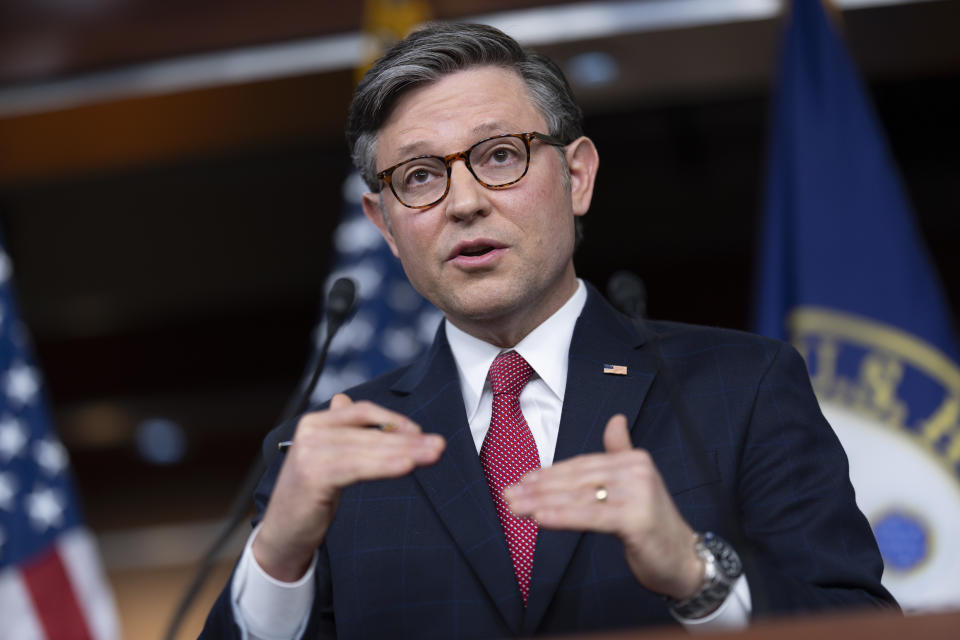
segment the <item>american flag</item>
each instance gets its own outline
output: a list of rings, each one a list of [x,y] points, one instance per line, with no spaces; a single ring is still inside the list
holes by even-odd
[[[26,329],[20,321],[12,289],[10,260],[0,244],[0,639],[22,640],[47,639],[107,640],[119,637],[119,628],[112,595],[107,585],[94,541],[84,526],[71,480],[67,452],[52,429],[41,385],[41,377],[31,356]]]
[[[331,345],[326,368],[312,394],[312,401],[319,402],[327,400],[334,394],[414,359],[431,343],[442,316],[436,308],[417,293],[409,283],[398,260],[394,257],[376,227],[363,215],[360,200],[366,189],[358,173],[353,172],[345,182],[343,192],[345,208],[334,235],[335,266],[327,281],[327,290],[338,277],[352,277],[358,285],[358,305],[353,317],[343,326]],[[325,338],[325,327],[321,321],[316,330],[317,346]]]

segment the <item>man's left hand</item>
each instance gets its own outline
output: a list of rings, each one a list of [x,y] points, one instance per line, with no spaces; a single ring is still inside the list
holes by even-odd
[[[694,533],[679,513],[649,453],[631,446],[625,415],[615,415],[607,423],[603,437],[605,452],[578,456],[530,473],[519,483],[505,490],[504,495],[514,513],[521,517],[534,518],[542,528],[602,532],[616,535],[623,541],[627,562],[638,581],[652,591],[681,600],[693,595],[701,586],[705,567],[693,548]]]

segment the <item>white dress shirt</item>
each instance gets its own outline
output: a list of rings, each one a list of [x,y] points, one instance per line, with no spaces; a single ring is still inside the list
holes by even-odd
[[[536,442],[542,468],[552,466],[567,379],[569,348],[576,322],[586,302],[587,294],[584,284],[578,278],[578,288],[571,298],[556,312],[513,347],[530,365],[534,373],[520,395],[521,409]],[[244,637],[253,640],[287,640],[300,637],[308,619],[314,591],[313,577],[315,562],[301,579],[292,583],[281,582],[268,575],[257,563],[252,552],[252,543],[260,527],[251,533],[234,575],[231,591],[234,613]],[[469,427],[479,454],[491,420],[493,394],[486,375],[495,357],[505,350],[477,339],[446,321],[446,334],[457,368]],[[751,608],[751,598],[745,576],[741,576],[730,595],[718,609],[702,619],[678,619],[690,631],[741,628],[746,626]]]

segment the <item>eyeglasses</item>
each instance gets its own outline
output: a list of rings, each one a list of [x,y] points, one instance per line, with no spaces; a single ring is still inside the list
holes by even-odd
[[[561,140],[552,136],[536,132],[499,135],[482,140],[464,151],[444,156],[423,155],[406,160],[378,173],[377,178],[387,183],[398,201],[408,208],[423,209],[435,205],[444,199],[448,193],[453,161],[463,160],[468,170],[479,183],[488,189],[500,189],[515,184],[525,176],[529,167],[531,141],[537,139],[547,144],[560,147],[567,146]]]

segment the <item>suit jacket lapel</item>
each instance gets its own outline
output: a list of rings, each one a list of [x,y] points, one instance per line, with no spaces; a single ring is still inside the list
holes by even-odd
[[[554,463],[585,453],[603,451],[602,437],[607,421],[616,413],[624,413],[632,430],[643,401],[656,374],[655,361],[641,349],[645,339],[628,320],[614,311],[593,287],[588,286],[588,301],[576,325],[570,350],[568,376]],[[537,540],[529,601],[522,627],[522,634],[534,634],[543,617],[583,534],[579,532],[541,530]],[[627,375],[604,374],[603,369],[607,364],[627,366]]]
[[[406,414],[421,425],[424,430],[439,433],[446,438],[447,448],[438,463],[429,467],[418,468],[413,474],[470,566],[487,591],[513,634],[519,634],[523,616],[523,608],[504,536],[468,425],[459,384],[458,373],[442,325],[428,355],[420,360],[390,388],[395,394],[406,396]]]

